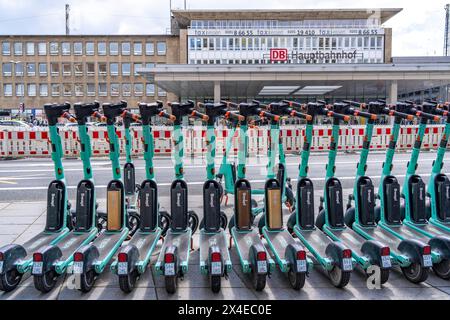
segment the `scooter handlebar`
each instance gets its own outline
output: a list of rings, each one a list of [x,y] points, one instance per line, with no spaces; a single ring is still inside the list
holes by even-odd
[[[398,111],[392,110],[387,107],[383,110],[383,113],[387,114],[387,115],[396,117],[408,120],[408,121],[412,121],[414,118],[414,116],[409,114],[403,113]]]
[[[228,108],[231,107],[235,107],[235,108],[239,106],[239,104],[233,102],[227,101],[221,101],[221,103],[226,104],[226,105]]]
[[[350,116],[337,113],[336,113],[333,111],[328,111],[326,115],[326,116],[341,120],[347,122],[350,120]]]
[[[193,110],[191,114],[190,115],[191,117],[198,118],[205,122],[209,120],[209,117],[207,115],[200,112],[196,110]]]
[[[141,118],[140,115],[134,114],[127,110],[124,110],[122,114],[121,115],[122,118],[127,118],[131,119],[136,122],[140,122]]]
[[[225,119],[233,119],[239,121],[240,121],[240,122],[245,120],[245,117],[237,113],[231,111],[227,111],[225,114]]]
[[[307,120],[307,121],[311,121],[312,120],[312,116],[307,114],[302,113],[295,110],[292,110],[290,115],[293,117],[295,117]]]
[[[173,122],[174,120],[175,122],[176,118],[174,115],[168,113],[164,110],[162,111],[157,115],[160,117],[165,118]]]
[[[417,117],[422,118],[423,118],[434,121],[434,122],[438,122],[440,121],[440,117],[435,115],[431,114],[418,110],[417,111],[415,114]]]
[[[60,116],[66,119],[70,122],[73,123],[77,122],[76,118],[68,112],[65,112]]]
[[[280,116],[272,114],[272,113],[266,111],[262,111],[259,113],[259,117],[262,118],[267,118],[274,121],[278,122],[280,120]]]
[[[361,111],[356,109],[355,111],[354,109],[353,115],[356,116],[365,118],[373,120],[376,120],[378,115],[370,113]]]

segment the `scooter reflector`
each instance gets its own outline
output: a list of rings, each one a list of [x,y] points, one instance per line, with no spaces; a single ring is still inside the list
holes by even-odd
[[[77,199],[75,217],[76,218],[75,225],[75,231],[85,231],[90,229],[92,221],[93,197],[93,184],[89,181],[81,181],[78,186],[77,191]]]
[[[135,176],[135,168],[133,164],[131,163],[126,163],[124,167],[124,183],[125,195],[130,196],[134,195],[136,189]]]
[[[266,211],[267,227],[270,229],[282,229],[283,225],[282,214],[281,195],[281,191],[280,184],[275,180],[269,180],[266,184],[266,198],[267,204]]]
[[[450,222],[450,181],[446,175],[442,174],[437,176],[435,182],[436,202],[437,215],[440,220],[444,222]]]
[[[339,228],[344,226],[343,203],[342,187],[340,181],[335,178],[330,178],[327,183],[328,208],[328,216],[331,227]]]
[[[358,182],[358,196],[359,210],[358,212],[360,216],[360,223],[364,226],[375,226],[375,216],[374,212],[375,204],[374,187],[372,181],[369,177],[361,177]]]
[[[157,191],[156,182],[149,180],[142,183],[139,195],[140,205],[140,215],[141,219],[140,226],[141,231],[146,232],[152,231],[156,229],[158,225],[157,216],[157,209],[158,211],[157,202]]]
[[[64,220],[64,206],[65,188],[64,184],[60,181],[54,181],[51,182],[48,189],[47,200],[47,207],[46,226],[45,231],[56,231],[62,228]]]
[[[298,204],[298,220],[302,229],[314,229],[314,219],[315,221],[314,212],[314,193],[313,182],[309,179],[304,178],[298,184],[297,194]]]
[[[420,176],[415,175],[411,177],[409,182],[410,194],[410,212],[412,221],[416,223],[427,223],[426,206],[426,194],[425,196],[426,188],[425,184]]]
[[[203,187],[203,201],[204,223],[204,228],[206,232],[216,232],[220,230],[220,218],[221,214],[220,209],[220,187],[217,181],[212,180],[206,181]]]
[[[386,221],[390,224],[401,224],[400,195],[400,185],[395,177],[391,176],[385,178],[384,185],[384,207],[385,217]]]
[[[236,184],[235,192],[237,200],[235,206],[235,218],[237,221],[236,225],[237,229],[244,230],[250,230],[252,227],[251,189],[249,181],[239,180]]]
[[[171,229],[174,231],[185,231],[188,226],[188,191],[186,182],[180,180],[172,182],[171,191],[171,219],[172,217]]]
[[[122,229],[122,189],[113,182],[108,188],[107,193],[107,231],[117,231]]]

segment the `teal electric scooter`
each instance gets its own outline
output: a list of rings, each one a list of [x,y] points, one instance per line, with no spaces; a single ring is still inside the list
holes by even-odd
[[[146,179],[139,187],[139,211],[140,221],[139,228],[128,243],[120,249],[116,259],[111,265],[111,271],[119,276],[119,285],[122,291],[129,294],[135,287],[137,281],[141,275],[145,273],[150,263],[150,260],[158,242],[165,234],[170,223],[170,217],[167,212],[161,212],[159,207],[158,198],[158,187],[156,182],[153,162],[154,152],[154,139],[151,124],[152,118],[157,116],[171,119],[171,116],[166,113],[161,102],[151,103],[139,103],[140,117],[142,122]]]
[[[123,118],[128,117],[137,118],[127,110],[127,103],[123,101],[116,104],[104,103],[102,107],[105,119],[106,117],[108,137],[110,148],[110,158],[112,165],[113,180],[108,183],[107,188],[107,225],[105,230],[91,243],[82,247],[74,254],[73,271],[76,277],[77,289],[83,292],[89,292],[92,288],[98,276],[102,274],[117,252],[122,244],[127,238],[129,234],[129,230],[127,227],[127,208],[125,200],[125,195],[120,162],[120,151],[118,137],[114,124],[119,116]]]
[[[315,102],[311,102],[305,105],[296,102],[286,101],[292,107],[296,107],[305,112],[311,117],[307,122],[301,157],[301,162],[299,166],[299,174],[296,193],[296,209],[295,213],[291,215],[288,221],[288,229],[294,233],[300,240],[327,274],[331,282],[335,287],[342,288],[346,286],[350,279],[354,263],[352,257],[352,250],[340,242],[332,240],[315,227],[314,187],[312,180],[308,178],[309,167],[308,165],[312,143],[314,121],[317,116],[321,116],[340,119],[347,122],[350,118],[349,116],[338,114],[326,108],[326,103],[322,101]]]
[[[23,275],[31,271],[33,264],[33,254],[42,247],[46,245],[55,245],[65,238],[69,233],[71,226],[71,222],[65,177],[62,162],[63,153],[62,148],[61,139],[58,132],[57,124],[59,118],[65,118],[72,122],[76,120],[69,114],[70,106],[69,102],[64,104],[48,104],[43,107],[48,120],[51,144],[51,154],[55,169],[55,179],[50,183],[47,193],[47,214],[45,230],[23,244],[10,244],[0,248],[0,291],[9,292],[15,289],[19,284],[22,279]],[[54,278],[54,272],[47,272],[46,278],[48,282],[52,282]]]
[[[93,172],[90,159],[92,154],[90,140],[86,123],[89,117],[100,118],[102,117],[99,111],[100,106],[98,102],[85,104],[79,103],[74,105],[75,114],[78,125],[79,136],[80,140],[80,154],[83,166],[84,179],[78,183],[77,190],[76,205],[76,209],[73,216],[73,229],[69,235],[55,245],[46,245],[34,253],[33,258],[33,265],[32,272],[36,289],[44,293],[51,291],[56,285],[58,277],[66,273],[68,266],[73,262],[73,254],[81,247],[91,242],[98,235],[98,230],[96,225],[97,217],[97,211],[95,185],[93,177]]]
[[[198,226],[198,217],[195,212],[188,210],[188,186],[184,178],[183,158],[184,156],[184,141],[182,131],[182,123],[187,120],[188,116],[192,118],[199,118],[205,121],[209,120],[207,116],[195,110],[195,105],[193,101],[189,101],[186,103],[179,103],[175,102],[169,104],[172,110],[172,114],[175,118],[173,132],[173,148],[175,179],[172,183],[170,188],[171,218],[171,224],[167,233],[155,266],[158,275],[164,275],[166,291],[170,294],[175,293],[177,286],[178,279],[183,277],[188,271],[189,258],[192,245],[192,236],[195,232]]]
[[[140,122],[134,120],[130,117],[123,118],[124,134],[125,144],[126,162],[123,168],[123,178],[125,191],[126,203],[129,211],[137,211],[137,204],[140,185],[136,183],[135,168],[132,157],[132,138],[131,131],[130,127],[133,122],[140,123]],[[135,225],[138,225],[140,221],[136,221]]]

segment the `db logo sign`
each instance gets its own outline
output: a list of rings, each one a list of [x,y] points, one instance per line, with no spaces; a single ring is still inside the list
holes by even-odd
[[[273,61],[287,61],[288,59],[288,50],[286,49],[270,49],[270,60]]]

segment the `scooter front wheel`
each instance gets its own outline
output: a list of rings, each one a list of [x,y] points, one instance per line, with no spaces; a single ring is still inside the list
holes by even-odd
[[[450,261],[449,259],[445,259],[440,262],[436,264],[433,265],[433,270],[436,274],[439,277],[445,280],[446,280],[450,279]]]
[[[92,290],[93,286],[95,282],[96,276],[95,270],[91,270],[87,272],[80,275],[80,286],[79,290],[84,293],[87,293]]]
[[[47,293],[51,291],[55,286],[56,285],[58,276],[55,271],[52,270],[47,272],[42,275],[37,275],[33,276],[33,279],[35,288],[43,293]]]
[[[189,227],[191,228],[192,234],[196,234],[195,233],[198,228],[199,224],[199,219],[197,214],[193,211],[189,211],[188,215]]]
[[[123,292],[128,293],[132,292],[135,287],[138,277],[139,276],[137,270],[133,270],[132,272],[127,275],[120,275],[119,278],[119,284],[120,288]]]
[[[290,269],[288,272],[288,278],[292,288],[295,290],[299,290],[304,287],[305,282],[306,278],[306,273],[302,272],[303,273],[297,272],[293,271],[295,270]]]
[[[10,292],[14,290],[18,285],[20,282],[22,278],[23,274],[20,273],[15,269],[8,271],[0,275],[0,290],[6,292]]]
[[[351,271],[344,271],[339,267],[335,266],[332,270],[328,272],[329,274],[330,279],[333,285],[338,288],[343,288],[349,283],[351,274]]]
[[[418,263],[412,263],[410,266],[401,268],[402,272],[407,279],[409,281],[413,283],[420,283],[425,281],[428,277],[429,269],[428,267],[424,267]]]
[[[172,294],[173,294],[176,292],[177,284],[177,276],[165,276],[165,285],[167,293]]]
[[[221,287],[221,276],[219,275],[211,275],[210,278],[211,289],[213,293],[217,293],[220,291]]]

